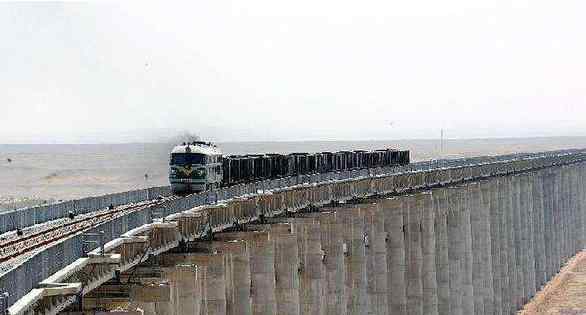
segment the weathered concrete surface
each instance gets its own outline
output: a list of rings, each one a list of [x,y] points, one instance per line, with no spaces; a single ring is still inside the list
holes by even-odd
[[[368,311],[367,286],[366,265],[365,228],[364,212],[358,207],[350,207],[338,210],[343,222],[345,226],[344,237],[344,242],[346,249],[345,266],[346,264],[346,279],[345,290],[347,310],[348,314],[366,314]]]
[[[537,291],[547,282],[547,269],[545,234],[545,220],[543,192],[542,172],[538,172],[534,174],[531,174],[532,186],[532,191],[534,219],[534,246],[535,268],[535,287]]]
[[[406,196],[407,200],[407,210],[404,214],[404,221],[407,221],[406,230],[405,244],[406,248],[406,278],[407,314],[419,315],[423,314],[423,294],[422,267],[423,259],[422,255],[421,236],[422,228],[423,196],[420,194]]]
[[[403,315],[407,315],[406,280],[405,275],[406,271],[405,248],[405,236],[406,230],[405,226],[406,222],[403,219],[403,212],[405,212],[404,202],[403,198],[392,198],[379,201],[385,216],[385,230],[387,234],[387,268],[388,274],[387,281],[389,285],[388,296],[389,309],[391,310],[391,314]]]
[[[369,298],[370,314],[385,315],[389,312],[388,307],[388,284],[386,239],[384,213],[379,204],[372,203],[365,206],[366,232],[367,274],[368,281],[367,294]]]
[[[448,219],[448,214],[449,210],[448,206],[447,193],[445,189],[434,189],[432,192],[434,211],[434,218],[435,220],[434,229],[436,244],[435,254],[436,272],[436,279],[438,302],[438,314],[443,315],[450,315],[450,273],[449,256]]]
[[[479,261],[481,265],[480,269],[482,274],[482,285],[481,283],[484,309],[483,313],[489,315],[494,313],[494,281],[492,256],[492,240],[491,227],[492,229],[490,214],[491,194],[492,186],[490,182],[486,181],[482,181],[480,184],[480,200],[479,221],[480,229],[479,234],[480,242],[479,246],[481,246],[483,250],[479,253],[480,257]]]
[[[361,199],[361,193],[370,183],[366,182],[352,188],[357,198],[309,212],[267,221],[271,224],[246,225],[241,232],[215,233],[213,242],[192,242],[200,247],[208,248],[207,252],[163,254],[159,260],[163,262],[163,275],[170,285],[170,299],[158,301],[135,301],[131,305],[140,306],[150,314],[172,314],[199,309],[206,314],[258,314],[513,314],[540,289],[566,257],[571,257],[584,243],[583,213],[585,208],[584,167],[579,164],[533,171],[526,173],[461,183],[455,186],[426,189],[421,185],[426,179],[417,177],[396,179],[420,186],[421,190],[398,196],[367,199]],[[230,222],[237,209],[216,218],[217,222]],[[455,171],[453,176],[472,177]],[[194,301],[188,301],[188,295],[198,295]],[[285,199],[274,199],[270,204],[275,205]],[[312,194],[307,187],[304,199]],[[270,203],[262,203],[266,213]]]
[[[487,251],[483,246],[486,235],[483,235],[482,220],[482,212],[480,184],[478,183],[473,183],[468,186],[468,190],[470,214],[470,221],[472,237],[472,248],[473,260],[472,275],[474,298],[474,306],[475,314],[484,315],[484,301],[486,294],[484,287],[485,286],[484,279],[485,275],[484,274],[485,271],[483,266],[487,264],[486,257],[483,257],[483,253]]]
[[[421,229],[422,239],[422,273],[423,295],[423,314],[436,315],[438,314],[438,287],[436,269],[436,245],[435,222],[435,211],[431,192],[426,192],[421,194],[422,218],[422,225]]]
[[[277,314],[289,315],[300,314],[299,277],[298,269],[300,264],[297,242],[297,235],[293,233],[293,224],[278,224],[271,226],[270,230],[275,240],[275,274],[277,309]]]
[[[449,282],[450,290],[449,294],[450,300],[450,314],[459,315],[463,315],[462,301],[464,288],[463,283],[464,276],[463,271],[465,251],[463,225],[463,198],[465,194],[465,190],[461,186],[448,189],[449,210],[447,219],[448,223],[448,238],[449,246],[448,250],[449,262]]]
[[[345,227],[341,221],[333,210],[329,210],[320,214],[320,222],[322,245],[324,252],[325,275],[326,285],[324,297],[326,301],[325,312],[326,315],[341,315],[346,314],[345,299],[345,270],[343,244],[344,242],[343,235]]]
[[[226,275],[226,300],[227,302],[226,313],[230,315],[247,315],[252,313],[250,305],[250,291],[249,289],[251,281],[250,265],[249,248],[246,242],[242,240],[234,240],[227,242],[213,242],[213,248],[224,256]]]
[[[178,291],[177,284],[179,274],[174,266],[192,265],[205,267],[204,292],[202,295],[202,313],[207,315],[226,314],[226,274],[224,258],[223,254],[190,254],[189,255],[175,254],[161,256],[164,266],[170,266],[163,275],[172,282],[172,295],[185,296]],[[157,310],[157,314],[174,314],[178,308],[182,308],[182,305],[172,303],[177,299],[172,298],[171,302],[165,303],[160,303],[161,309]],[[194,289],[191,285],[187,289]],[[182,284],[187,285],[184,281]]]
[[[325,282],[326,278],[325,267],[323,262],[324,254],[322,249],[321,230],[319,219],[311,217],[305,218],[295,218],[290,220],[295,230],[298,248],[299,268],[299,278],[300,314],[324,314],[326,302],[325,297],[326,287]]]
[[[249,255],[251,280],[250,287],[251,304],[252,314],[277,314],[276,286],[275,275],[275,250],[274,239],[268,231],[252,231],[251,232],[229,233],[219,236],[225,240],[242,240],[246,241],[250,249]]]

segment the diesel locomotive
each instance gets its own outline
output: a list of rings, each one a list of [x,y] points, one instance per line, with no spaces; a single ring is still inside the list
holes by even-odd
[[[189,143],[184,143],[173,148],[170,155],[169,179],[173,193],[180,194],[198,192],[219,187],[261,180],[301,175],[331,172],[365,168],[371,168],[410,164],[410,154],[408,150],[403,151],[391,149],[385,149],[370,151],[361,150],[332,152],[308,153],[232,155],[224,156],[217,146],[208,142],[197,141]]]

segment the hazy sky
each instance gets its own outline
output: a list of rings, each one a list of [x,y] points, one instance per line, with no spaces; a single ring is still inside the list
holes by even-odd
[[[441,127],[449,137],[488,137],[558,135],[586,135],[586,1],[459,1],[348,1],[300,0],[292,1],[168,1],[151,4],[136,2],[87,4],[73,3],[0,4],[0,143],[61,142],[115,142],[156,140],[186,129],[216,140],[388,139],[439,137]]]

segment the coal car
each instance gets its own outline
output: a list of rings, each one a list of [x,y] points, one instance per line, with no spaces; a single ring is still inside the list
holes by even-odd
[[[385,149],[370,151],[363,150],[313,153],[303,152],[298,152],[287,154],[279,154],[273,153],[263,154],[233,155],[223,156],[220,150],[213,144],[204,142],[194,142],[180,145],[174,148],[171,154],[169,179],[174,193],[188,193],[201,191],[220,186],[227,186],[261,180],[311,174],[370,168],[405,165],[410,163],[409,151],[403,151],[391,149]]]

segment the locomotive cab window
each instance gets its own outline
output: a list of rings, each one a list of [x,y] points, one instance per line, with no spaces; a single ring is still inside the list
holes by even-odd
[[[194,154],[186,153],[175,153],[171,155],[171,164],[176,165],[198,164],[206,164],[206,156],[202,154],[198,154],[192,153]]]

